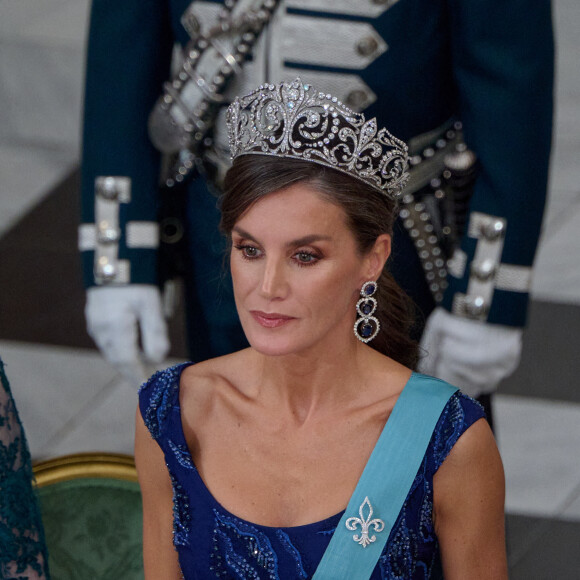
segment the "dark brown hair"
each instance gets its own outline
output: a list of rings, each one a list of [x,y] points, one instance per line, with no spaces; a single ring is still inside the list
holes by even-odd
[[[255,154],[238,156],[226,175],[221,203],[221,230],[229,236],[238,219],[257,201],[267,195],[299,183],[306,183],[318,191],[322,196],[343,209],[347,217],[347,223],[357,241],[359,252],[363,255],[372,248],[378,236],[385,233],[392,235],[396,211],[396,202],[380,193],[369,185],[347,174],[312,162]],[[369,343],[374,349],[413,369],[417,362],[418,344],[410,338],[409,333],[415,319],[413,303],[396,283],[389,271],[387,263],[378,281],[377,301],[378,305],[376,316],[380,320],[381,329],[377,337]]]

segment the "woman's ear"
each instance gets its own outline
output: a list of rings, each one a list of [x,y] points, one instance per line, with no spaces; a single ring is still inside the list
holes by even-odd
[[[389,256],[391,252],[391,243],[392,239],[389,234],[381,234],[376,240],[372,248],[367,254],[365,258],[365,264],[364,271],[366,276],[365,280],[378,280]]]

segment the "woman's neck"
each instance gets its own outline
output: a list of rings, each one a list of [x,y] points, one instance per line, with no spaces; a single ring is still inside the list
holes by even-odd
[[[281,356],[266,356],[254,351],[252,355],[256,360],[256,382],[254,395],[266,407],[274,409],[277,415],[286,415],[289,420],[295,421],[297,425],[301,425],[319,416],[345,409],[354,403],[370,386],[365,368],[378,354],[358,342],[350,342],[346,345],[324,352],[319,350]]]

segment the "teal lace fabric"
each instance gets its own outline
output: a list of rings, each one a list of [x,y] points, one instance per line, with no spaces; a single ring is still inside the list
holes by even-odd
[[[40,513],[33,486],[33,475],[30,455],[23,428],[18,415],[4,368],[4,363],[0,358],[0,542],[0,579],[5,580],[48,580],[47,555]]]

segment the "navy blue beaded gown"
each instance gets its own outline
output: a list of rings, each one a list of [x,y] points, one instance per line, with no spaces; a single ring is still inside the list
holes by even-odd
[[[280,528],[258,525],[239,518],[225,509],[215,500],[199,475],[187,446],[182,426],[179,399],[179,384],[182,371],[192,363],[184,363],[155,374],[140,390],[140,410],[146,426],[163,451],[173,486],[173,542],[177,551],[182,572],[186,580],[219,578],[230,580],[304,580],[312,578],[343,512],[322,521],[300,526]],[[372,580],[394,579],[417,580],[442,578],[439,548],[432,521],[433,499],[433,476],[461,435],[485,414],[478,402],[458,392],[450,398],[436,426],[420,467],[372,576]]]

